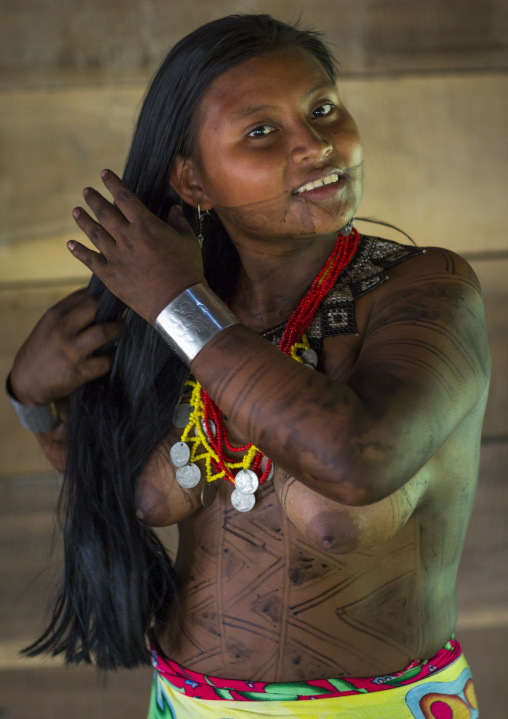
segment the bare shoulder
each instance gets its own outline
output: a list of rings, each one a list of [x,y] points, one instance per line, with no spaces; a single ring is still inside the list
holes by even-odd
[[[422,253],[399,264],[386,271],[389,278],[396,280],[397,286],[420,280],[423,281],[436,280],[455,282],[463,284],[481,296],[481,290],[478,278],[470,264],[460,255],[449,249],[431,246],[422,248]],[[386,283],[386,289],[390,286],[395,283]]]
[[[425,252],[387,270],[388,280],[375,291],[365,337],[367,346],[376,347],[377,352],[381,352],[380,341],[386,340],[409,352],[411,347],[420,354],[425,350],[440,356],[442,365],[454,366],[456,379],[476,377],[478,390],[482,391],[488,384],[490,376],[490,357],[488,345],[482,292],[478,278],[470,264],[461,256],[450,250],[437,247],[427,247]]]

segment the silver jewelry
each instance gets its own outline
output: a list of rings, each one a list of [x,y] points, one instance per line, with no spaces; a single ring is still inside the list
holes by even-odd
[[[243,494],[252,494],[259,488],[259,481],[255,471],[242,469],[235,475],[235,488]]]
[[[184,488],[192,488],[198,485],[201,479],[201,472],[198,466],[195,463],[191,462],[190,463],[176,469],[176,479],[179,485]]]
[[[255,498],[254,494],[244,494],[237,489],[234,489],[231,495],[231,502],[234,508],[241,512],[245,512],[250,511],[254,507],[255,503]]]
[[[170,450],[170,457],[171,461],[175,467],[184,467],[189,462],[190,458],[190,450],[188,446],[185,442],[178,442],[173,444]]]
[[[209,433],[207,430],[207,426],[205,422],[204,418],[201,418],[200,423],[202,430],[207,437],[211,437],[215,438],[216,434],[216,426],[212,419],[208,420]],[[194,432],[195,436],[199,436],[197,425],[195,425]]]
[[[342,236],[346,237],[350,235],[352,231],[353,227],[354,218],[352,218],[348,223],[341,228],[340,228],[339,232]]]
[[[181,428],[185,428],[190,421],[190,417],[193,411],[193,406],[187,403],[183,403],[178,405],[175,409],[173,415],[172,421],[175,426]]]
[[[200,207],[200,203],[198,203],[198,209],[197,207],[198,214],[199,230],[197,238],[201,249],[204,239],[203,234],[202,235],[204,217],[209,216],[211,211],[206,211],[201,213]]]
[[[52,430],[62,422],[54,403],[43,405],[32,406],[24,405],[15,398],[12,389],[10,381],[10,373],[6,381],[6,392],[16,414],[22,426],[30,431],[40,433],[48,432]]]
[[[309,349],[304,351],[301,355],[302,362],[306,365],[313,368],[317,368],[318,362],[318,356],[314,349]]]
[[[238,319],[220,299],[206,285],[198,284],[187,289],[175,298],[158,316],[154,326],[174,352],[189,366],[195,357],[207,343],[226,328],[239,323]]]

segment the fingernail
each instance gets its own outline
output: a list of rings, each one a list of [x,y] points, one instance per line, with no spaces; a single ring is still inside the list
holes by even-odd
[[[89,193],[90,189],[90,187],[89,189],[88,187],[84,189],[82,193],[83,197],[85,197],[86,198]]]
[[[110,173],[110,170],[108,169],[104,169],[101,173],[101,175],[102,179],[106,179]]]
[[[77,207],[72,211],[72,213],[73,217],[77,219],[81,214],[81,208]]]
[[[67,242],[67,246],[70,251],[73,251],[75,247],[75,242],[71,240]]]

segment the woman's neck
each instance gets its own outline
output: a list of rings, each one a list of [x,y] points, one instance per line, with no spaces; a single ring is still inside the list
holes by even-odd
[[[259,332],[286,321],[297,306],[324,265],[334,246],[337,238],[335,234],[326,236],[292,242],[287,240],[281,243],[252,245],[245,243],[235,243],[241,259],[241,267],[235,290],[231,302],[231,308],[243,323]]]

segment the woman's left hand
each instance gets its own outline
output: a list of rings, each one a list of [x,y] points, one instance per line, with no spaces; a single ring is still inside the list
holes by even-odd
[[[112,171],[103,171],[102,176],[104,184],[113,196],[116,207],[93,188],[86,188],[83,193],[85,200],[95,215],[97,222],[82,208],[75,208],[73,216],[77,224],[100,252],[94,252],[75,240],[70,241],[67,246],[74,256],[84,264],[121,300],[150,323],[154,324],[157,316],[173,299],[186,289],[196,284],[205,282],[201,254],[199,244],[180,207],[175,206],[170,209],[167,223],[155,216]]]

